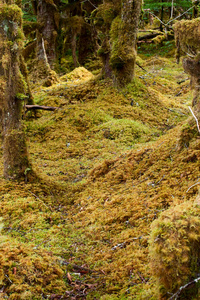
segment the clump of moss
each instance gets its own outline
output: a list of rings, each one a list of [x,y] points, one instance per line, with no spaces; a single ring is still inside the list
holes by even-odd
[[[200,248],[200,206],[197,204],[189,201],[173,207],[172,207],[161,214],[158,219],[153,222],[151,228],[150,245],[149,249],[150,253],[152,273],[157,278],[157,286],[159,295],[159,299],[168,299],[169,295],[176,292],[181,286],[189,282],[198,276],[199,270]],[[183,291],[180,296],[184,295],[184,299],[191,299],[198,293],[198,289],[196,286],[195,288]]]
[[[81,67],[77,67],[79,68],[76,68],[71,72],[64,75],[59,79],[62,81],[79,81],[80,84],[80,81],[84,81],[84,84],[86,80],[94,79],[94,78],[93,74],[86,69],[87,68]]]
[[[103,124],[96,127],[96,131],[94,128],[93,130],[98,132],[100,136],[101,136],[107,139],[114,140],[119,140],[117,141],[128,146],[129,145],[131,146],[144,137],[147,137],[148,133],[150,133],[150,128],[149,128],[138,121],[131,120],[127,119],[113,119],[106,122],[103,123]]]

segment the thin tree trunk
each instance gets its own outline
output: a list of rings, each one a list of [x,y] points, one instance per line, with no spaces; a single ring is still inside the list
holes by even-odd
[[[105,77],[106,78],[111,78],[112,76],[112,70],[110,64],[110,54],[111,48],[110,50],[110,45],[108,37],[108,34],[106,34],[103,42],[101,47],[103,50],[100,56],[103,63],[102,73]]]
[[[164,8],[162,5],[161,10],[161,15],[160,20],[163,22],[160,22],[160,30],[162,33],[163,29],[163,24],[164,12]],[[161,1],[163,4],[163,0]]]

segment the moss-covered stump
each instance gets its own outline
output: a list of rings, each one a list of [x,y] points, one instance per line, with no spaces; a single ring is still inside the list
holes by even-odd
[[[189,201],[171,208],[161,214],[159,218],[153,222],[151,227],[150,246],[151,267],[153,275],[156,276],[158,293],[159,294],[158,299],[169,299],[172,294],[176,292],[182,286],[188,283],[199,276],[200,258],[200,208],[199,203],[193,203]],[[194,298],[198,293],[198,284],[191,289],[184,289],[181,293],[179,299],[196,299]]]

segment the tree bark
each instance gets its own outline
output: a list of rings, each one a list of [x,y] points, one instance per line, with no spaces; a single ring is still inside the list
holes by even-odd
[[[22,13],[20,8],[15,3],[15,1],[6,1],[0,0],[0,7],[0,55],[1,59],[0,64],[0,105],[2,109],[2,126],[3,150],[4,178],[13,180],[22,178],[26,178],[27,170],[30,170],[30,164],[28,159],[27,150],[23,128],[21,121],[22,104],[21,95],[26,94],[27,87],[24,79],[20,71],[20,64],[19,59],[23,46],[22,17]]]

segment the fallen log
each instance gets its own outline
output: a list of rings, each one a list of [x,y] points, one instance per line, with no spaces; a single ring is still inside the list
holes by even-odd
[[[151,39],[159,35],[162,35],[161,31],[160,33],[156,32],[158,33],[152,33],[144,35],[139,37],[138,40],[139,41],[150,39]]]
[[[31,110],[35,110],[39,109],[44,110],[54,111],[59,108],[57,107],[51,107],[47,106],[33,105],[25,105],[25,107],[26,111]]]

